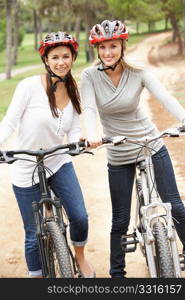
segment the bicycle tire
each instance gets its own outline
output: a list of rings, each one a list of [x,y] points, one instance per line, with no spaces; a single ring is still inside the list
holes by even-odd
[[[153,224],[153,230],[155,238],[156,263],[157,267],[157,277],[162,278],[173,278],[175,277],[175,273],[172,255],[169,241],[167,237],[167,231],[163,222],[159,220]]]
[[[63,278],[74,278],[73,274],[68,246],[66,242],[66,238],[65,237],[62,233],[59,226],[56,222],[52,221],[51,221],[47,223],[48,238],[47,241],[47,249],[48,273],[48,277],[51,278],[56,278],[57,276]]]

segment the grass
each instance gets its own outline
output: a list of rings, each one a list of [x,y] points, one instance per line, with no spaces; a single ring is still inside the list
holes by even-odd
[[[153,31],[154,32],[164,31],[165,29],[165,20],[160,20],[162,21],[159,21],[155,23],[155,27]],[[148,25],[145,23],[140,23],[139,26],[139,33],[141,34],[148,33]],[[128,23],[128,27],[129,27],[132,34],[136,33],[136,24],[134,23]],[[168,29],[171,29],[171,25],[169,22],[168,27]]]

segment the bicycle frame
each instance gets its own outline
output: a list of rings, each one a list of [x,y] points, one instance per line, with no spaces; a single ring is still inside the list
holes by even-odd
[[[171,203],[166,203],[162,202],[156,188],[154,169],[152,158],[150,143],[160,138],[169,136],[174,137],[178,137],[180,133],[185,131],[184,127],[177,128],[170,128],[153,137],[148,136],[138,139],[134,139],[123,136],[108,137],[103,139],[103,144],[113,144],[114,146],[122,144],[127,142],[141,145],[143,160],[137,163],[136,174],[136,193],[137,197],[136,208],[134,232],[133,234],[126,234],[122,236],[121,242],[124,253],[135,251],[137,243],[140,244],[142,252],[146,259],[149,271],[151,277],[165,276],[166,278],[171,277],[181,277],[181,267],[180,263],[184,263],[184,261],[180,262],[176,240],[176,233],[171,212]],[[161,267],[161,264],[168,265],[168,261],[170,261],[170,266],[169,270],[165,267]]]
[[[135,220],[136,235],[140,243],[145,245],[145,249],[148,263],[149,272],[151,277],[157,277],[157,273],[155,260],[153,254],[153,243],[155,242],[155,238],[153,234],[153,228],[152,224],[159,218],[165,219],[168,239],[170,242],[171,250],[174,266],[175,273],[175,277],[181,277],[181,269],[179,261],[179,258],[176,241],[176,233],[174,228],[173,221],[171,213],[171,204],[162,202],[158,194],[156,186],[154,170],[151,154],[149,148],[147,140],[143,146],[144,161],[140,162],[137,167],[140,174],[136,173],[136,183],[138,178],[140,178],[142,189],[144,203],[141,206],[138,204],[140,211],[138,214],[136,211],[136,222]],[[138,225],[138,221],[143,226],[144,232],[142,237],[140,233],[137,229]]]

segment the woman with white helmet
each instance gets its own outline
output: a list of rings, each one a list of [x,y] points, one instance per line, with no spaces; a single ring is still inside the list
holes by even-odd
[[[46,73],[26,78],[19,83],[14,93],[12,101],[6,114],[0,125],[0,144],[2,144],[12,133],[19,123],[18,135],[16,141],[16,148],[21,149],[37,150],[41,148],[46,149],[63,143],[64,136],[66,135],[69,143],[79,141],[81,131],[79,117],[81,110],[79,94],[76,83],[72,76],[71,71],[72,66],[76,58],[78,49],[78,44],[72,36],[64,32],[49,33],[42,41],[39,48],[39,52],[46,69]],[[84,277],[92,277],[93,272],[84,255],[84,248],[87,241],[88,231],[88,218],[81,189],[72,164],[70,156],[66,154],[53,156],[45,161],[46,168],[52,172],[46,174],[52,188],[58,197],[62,199],[62,203],[67,213],[70,223],[70,235],[74,248],[77,262]],[[35,167],[33,163],[19,161],[13,164],[12,177],[13,189],[16,197],[24,224],[25,234],[25,255],[30,277],[42,277],[41,264],[37,244],[35,232],[35,224],[32,209],[32,201],[39,201],[41,196],[38,181],[38,177],[34,177],[35,183],[32,187],[32,175]]]
[[[101,144],[101,140],[96,131],[96,110],[98,110],[101,122],[105,136],[114,136],[119,135],[137,139],[148,135],[152,136],[157,134],[158,131],[154,123],[150,121],[148,117],[140,105],[140,96],[144,87],[158,100],[165,106],[167,110],[181,122],[185,122],[185,111],[175,98],[170,95],[150,71],[132,67],[125,62],[124,55],[127,40],[129,36],[126,26],[120,21],[113,21],[105,20],[100,24],[96,24],[90,32],[89,40],[90,44],[96,46],[100,62],[95,66],[91,66],[84,70],[81,81],[81,91],[87,136],[88,141],[93,149]],[[112,224],[110,240],[110,273],[111,277],[125,277],[125,256],[122,251],[120,241],[122,235],[127,233],[130,219],[130,214],[132,191],[136,166],[135,162],[143,159],[138,146],[134,144],[124,144],[116,147],[110,146],[107,151],[109,183],[112,206]],[[177,188],[172,164],[167,150],[161,139],[152,144],[153,154],[153,160],[157,182],[156,182],[158,190],[163,201],[171,202],[172,206],[172,213],[175,220],[175,224],[178,234],[183,245],[185,248],[185,210],[184,205],[180,198]]]

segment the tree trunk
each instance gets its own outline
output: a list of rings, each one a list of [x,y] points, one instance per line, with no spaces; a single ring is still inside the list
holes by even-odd
[[[72,30],[72,26],[70,22],[68,22],[67,27],[67,31],[69,34]]]
[[[74,30],[75,32],[75,36],[78,42],[79,42],[80,35],[80,31],[81,19],[80,15],[77,15],[75,25],[75,29]]]
[[[90,28],[89,24],[86,23],[85,25],[86,33],[86,38],[85,49],[86,61],[89,62],[93,62],[95,58],[94,49],[93,47],[89,45],[89,34]]]
[[[179,28],[178,22],[174,13],[171,13],[169,17],[173,28],[173,34],[174,38],[176,38],[178,45],[178,54],[181,55],[183,54],[183,43]]]
[[[34,48],[37,52],[38,46],[38,19],[37,14],[35,9],[33,9],[33,14],[34,28]]]
[[[12,57],[12,50],[11,52],[12,46],[12,23],[11,18],[12,4],[12,0],[6,0],[6,79],[10,79],[11,77]]]
[[[148,26],[148,31],[150,32],[155,31],[155,22],[151,21],[149,21]]]
[[[94,49],[94,47],[90,46],[89,43],[89,33],[91,29],[94,24],[94,13],[90,8],[88,4],[88,2],[86,2],[86,7],[85,18],[85,22],[86,40],[85,48],[86,56],[86,61],[89,62],[93,62],[95,58]]]
[[[168,30],[168,18],[166,16],[165,21],[165,28],[163,29]]]
[[[18,45],[18,41],[19,25],[19,4],[17,0],[13,0],[13,5],[14,11],[13,18],[14,22],[13,31],[13,52],[12,61],[12,65],[16,65],[17,63],[17,59]]]
[[[184,40],[184,48],[185,46],[185,0],[181,0],[183,1],[183,26]]]
[[[37,25],[38,29],[39,39],[42,40],[43,31],[42,30],[42,20],[40,16],[37,16],[37,23],[38,27]]]
[[[137,21],[136,26],[136,33],[139,34],[139,23]]]

